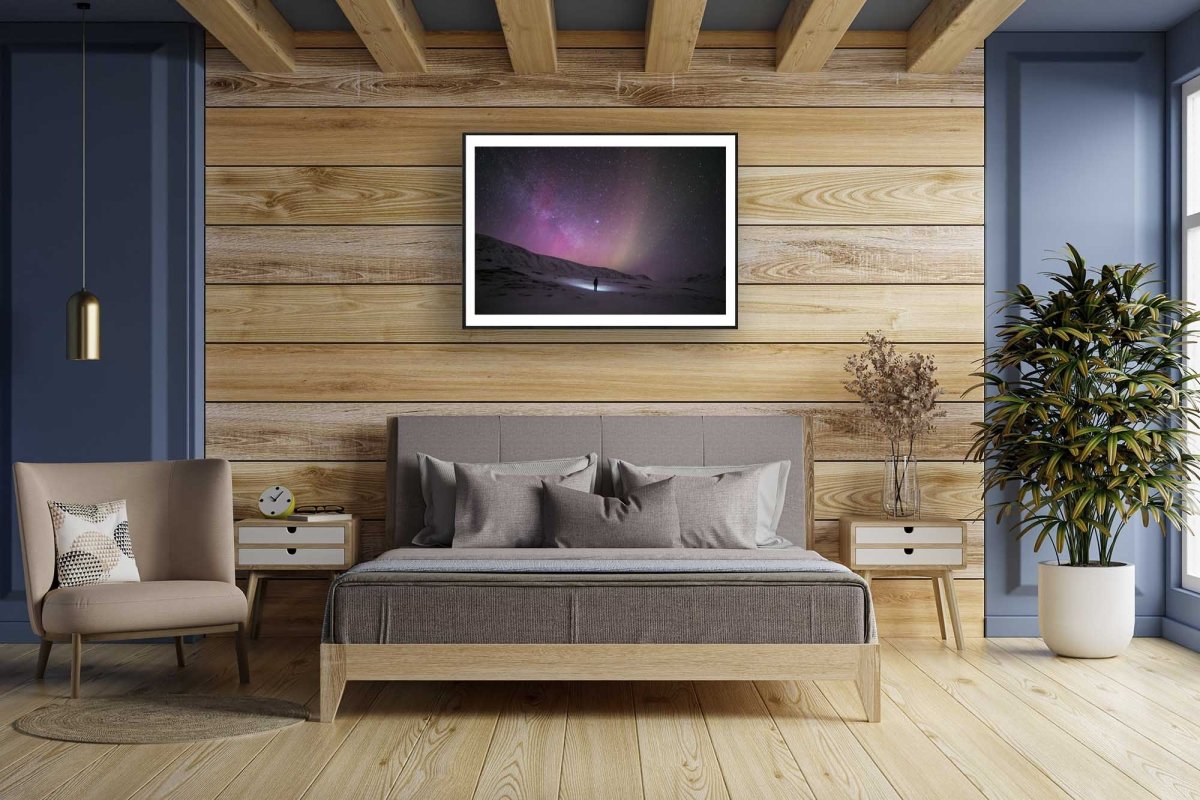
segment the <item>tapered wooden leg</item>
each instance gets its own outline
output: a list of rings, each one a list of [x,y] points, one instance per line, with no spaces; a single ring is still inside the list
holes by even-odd
[[[184,650],[184,641],[182,636],[176,636],[174,638],[177,661],[177,666],[183,669],[186,665]]]
[[[235,642],[240,682],[245,684],[250,682],[250,673],[245,638],[245,625],[239,622],[235,638]]]
[[[935,576],[930,580],[932,581],[935,604],[937,608],[937,613],[941,639],[945,640],[947,636],[943,606],[939,582],[939,578]]]
[[[257,639],[261,600],[266,586],[259,572],[253,570],[248,574],[247,591],[249,636]]]
[[[956,642],[956,646],[959,651],[964,650],[964,639],[962,631],[961,622],[952,572],[947,570],[943,573],[942,578]]]
[[[333,723],[346,684],[345,654],[340,645],[321,644],[320,696],[319,701],[319,721],[323,723]]]
[[[72,646],[71,689],[71,698],[75,699],[80,696],[81,666],[82,660],[82,635],[73,633],[71,638]]]
[[[50,640],[43,639],[40,644],[38,659],[36,669],[36,679],[42,680],[46,670],[53,642]]]
[[[879,722],[881,718],[881,693],[879,644],[864,649],[860,659],[856,683],[866,714],[867,722]]]

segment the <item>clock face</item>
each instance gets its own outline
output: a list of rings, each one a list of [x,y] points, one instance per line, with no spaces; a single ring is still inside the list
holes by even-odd
[[[259,509],[264,516],[273,518],[283,516],[291,512],[294,508],[294,496],[288,488],[280,485],[267,488],[261,495],[258,502]]]

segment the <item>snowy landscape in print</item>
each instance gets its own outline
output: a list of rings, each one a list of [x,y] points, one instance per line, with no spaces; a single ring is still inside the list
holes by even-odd
[[[597,324],[585,318],[631,315],[646,324],[703,324],[708,317],[730,325],[730,211],[730,150],[722,146],[545,146],[474,147],[473,224],[467,225],[467,247],[472,249],[467,277],[474,287],[469,311],[506,325],[505,318],[520,317],[518,324],[540,317],[558,317],[545,322],[552,325],[567,317],[571,324]]]

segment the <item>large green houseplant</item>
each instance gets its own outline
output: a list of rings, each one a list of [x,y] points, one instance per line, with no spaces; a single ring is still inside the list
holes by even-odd
[[[1039,565],[1039,614],[1043,636],[1052,650],[1068,656],[1111,656],[1124,649],[1132,635],[1134,619],[1133,566],[1113,562],[1118,537],[1131,519],[1186,527],[1184,502],[1200,469],[1188,443],[1197,419],[1197,375],[1185,365],[1185,344],[1200,315],[1191,305],[1150,288],[1152,265],[1120,264],[1091,269],[1069,243],[1064,273],[1046,273],[1055,286],[1043,294],[1022,285],[1004,295],[998,346],[988,354],[981,378],[990,392],[985,416],[974,437],[972,456],[985,460],[984,490],[1002,490],[998,516],[1017,515],[1017,536],[1036,535],[1035,551],[1049,542],[1057,560]]]

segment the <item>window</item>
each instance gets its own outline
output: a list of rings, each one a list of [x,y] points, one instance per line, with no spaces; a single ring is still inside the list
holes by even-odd
[[[1182,197],[1183,201],[1182,218],[1183,291],[1186,298],[1193,302],[1200,302],[1200,76],[1185,83],[1182,88],[1182,143],[1183,175]],[[1183,535],[1182,581],[1183,587],[1200,593],[1200,509],[1194,509],[1189,517],[1193,533]],[[1200,362],[1200,343],[1190,343],[1186,354],[1193,365]],[[1200,431],[1193,433],[1193,439],[1190,449],[1194,452],[1200,451]]]

